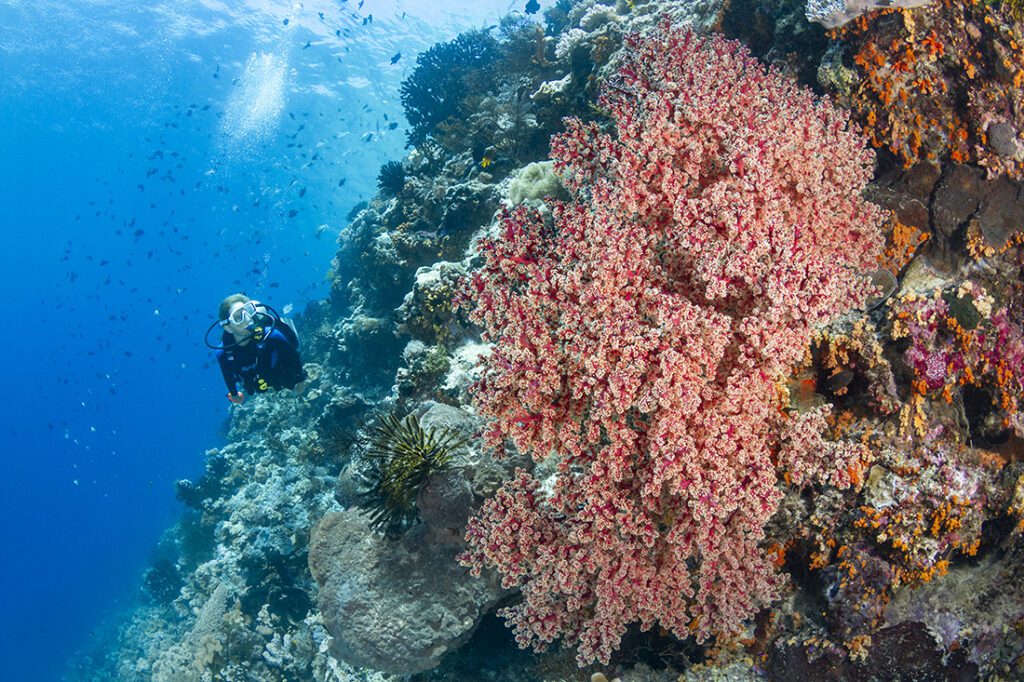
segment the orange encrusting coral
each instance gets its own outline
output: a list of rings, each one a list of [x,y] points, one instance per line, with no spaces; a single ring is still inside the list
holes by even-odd
[[[886,231],[888,235],[886,248],[878,260],[879,266],[885,268],[897,276],[912,259],[918,249],[930,238],[930,234],[915,226],[904,224],[893,214],[890,219],[890,225]]]
[[[1024,98],[1020,92],[1024,79],[1024,34],[1008,3],[985,3],[968,0],[944,0],[939,4],[917,9],[891,9],[862,16],[829,35],[847,45],[860,80],[845,98],[874,147],[889,149],[906,168],[922,160],[937,161],[949,159],[959,163],[979,163],[993,176],[1003,173],[1015,179],[1024,178],[1024,159],[1008,150],[1006,141],[996,146],[990,139],[990,126],[1003,122],[1016,132],[1018,148],[1024,148]]]

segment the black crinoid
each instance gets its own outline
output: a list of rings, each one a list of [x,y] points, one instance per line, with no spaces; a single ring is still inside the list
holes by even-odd
[[[423,430],[417,417],[410,415],[403,420],[392,414],[381,417],[366,429],[367,456],[374,464],[368,478],[368,487],[360,493],[361,510],[370,517],[371,526],[376,530],[392,537],[398,536],[418,521],[417,498],[420,489],[432,475],[444,469],[458,449],[465,445],[467,439],[447,428]]]
[[[406,177],[405,169],[400,162],[393,161],[387,161],[380,169],[377,182],[380,193],[386,198],[391,198],[396,196],[401,192],[405,185]]]

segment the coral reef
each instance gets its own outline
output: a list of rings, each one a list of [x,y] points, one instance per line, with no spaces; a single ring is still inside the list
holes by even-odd
[[[782,0],[559,0],[540,17],[521,13],[423,54],[402,90],[412,145],[375,196],[350,210],[330,275],[331,295],[296,316],[309,381],[305,391],[260,395],[233,409],[225,446],[206,452],[204,474],[175,484],[183,515],[160,539],[135,601],[102,626],[68,670],[67,679],[180,680],[510,680],[706,680],[1024,678],[1024,600],[1018,580],[1024,548],[1024,342],[1024,187],[1021,183],[1021,3],[939,0],[926,7],[866,13],[832,32],[805,19],[806,4]],[[365,436],[376,415],[392,414],[468,441],[407,491],[401,536],[375,533],[359,507],[378,467]],[[827,93],[878,146],[876,167],[843,128],[845,115],[780,82],[783,73]],[[684,50],[663,33],[666,14],[676,25],[737,38],[774,69],[767,73],[727,42],[690,36]],[[555,643],[544,653],[521,651],[496,613],[537,615],[521,625],[522,639]],[[475,578],[454,559],[468,550],[479,565],[487,552],[506,561]],[[453,305],[464,282],[479,280],[476,309]],[[701,45],[709,59],[673,62]],[[579,668],[580,651],[608,662]],[[742,66],[742,79],[730,77],[722,65]]]
[[[193,490],[203,491],[190,499],[191,509],[164,541],[163,553],[172,555],[147,572],[147,591],[160,584],[161,600],[137,608],[120,628],[120,648],[107,650],[104,661],[93,660],[88,679],[204,680],[247,677],[270,680],[309,678],[337,666],[318,650],[326,635],[311,602],[315,584],[304,568],[309,526],[333,506],[333,479],[324,459],[309,456],[318,449],[317,433],[293,427],[292,423],[306,421],[328,404],[326,377],[319,377],[310,384],[320,397],[300,397],[292,392],[263,396],[236,409],[229,446],[207,453],[207,470]]]

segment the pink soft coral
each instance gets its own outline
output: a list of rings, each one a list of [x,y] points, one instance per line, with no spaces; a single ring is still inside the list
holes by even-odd
[[[781,442],[781,416],[776,383],[808,345],[811,330],[859,304],[869,289],[859,274],[872,268],[881,246],[879,209],[861,198],[874,158],[844,114],[753,59],[739,44],[674,28],[665,20],[653,33],[628,37],[620,73],[604,89],[599,104],[612,115],[615,136],[576,119],[552,143],[552,156],[575,199],[553,205],[553,218],[522,208],[503,216],[496,236],[480,244],[484,262],[467,289],[473,315],[495,347],[475,392],[482,413],[493,418],[485,440],[502,455],[507,440],[537,460],[556,455],[559,472],[549,492],[522,470],[471,520],[463,562],[477,572],[489,564],[522,589],[523,601],[505,611],[521,645],[542,648],[559,636],[578,646],[578,661],[608,660],[629,623],[659,624],[681,637],[735,632],[756,609],[774,598],[782,581],[759,542],[780,498],[774,461]],[[815,463],[816,477],[831,478]]]

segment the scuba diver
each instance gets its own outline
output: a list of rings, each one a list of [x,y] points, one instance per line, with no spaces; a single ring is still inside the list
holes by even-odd
[[[217,320],[207,329],[205,340],[207,346],[214,349],[228,390],[227,396],[232,403],[241,405],[246,395],[239,388],[240,382],[246,393],[256,393],[283,388],[302,390],[306,376],[298,350],[298,336],[290,325],[270,306],[241,294],[233,294],[220,303]],[[223,329],[220,345],[212,345],[209,340],[210,333],[219,325]]]

